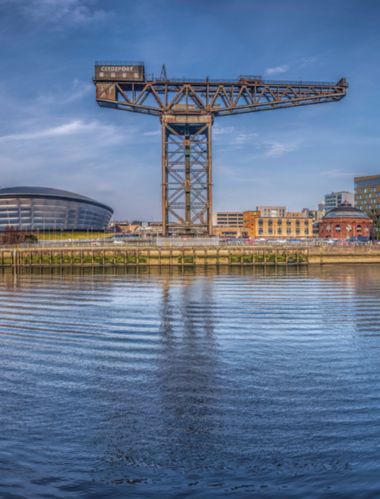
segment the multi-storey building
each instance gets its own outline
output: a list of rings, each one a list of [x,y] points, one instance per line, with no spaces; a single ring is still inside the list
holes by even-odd
[[[241,212],[218,212],[214,213],[214,225],[217,226],[241,227],[243,227],[243,213]]]
[[[347,204],[354,205],[354,197],[353,193],[346,191],[341,191],[337,192],[332,192],[324,196],[325,202],[324,201],[325,207],[325,211],[327,212],[343,204]]]
[[[285,206],[257,206],[256,210],[241,212],[219,212],[214,214],[214,235],[225,237],[241,237],[262,238],[304,238],[313,237],[313,218],[307,210],[303,212],[287,212]]]
[[[378,175],[356,177],[354,178],[355,186],[355,206],[367,213],[374,223],[374,231],[376,239],[380,239],[380,174]]]
[[[215,212],[213,216],[213,234],[217,236],[224,237],[239,237],[246,236],[246,232],[243,227],[243,212],[226,212]]]
[[[249,237],[256,238],[306,238],[313,237],[313,218],[305,216],[304,214],[299,212],[287,213],[285,207],[285,215],[276,217],[274,216],[263,216],[260,210],[244,212],[244,226],[247,228]]]

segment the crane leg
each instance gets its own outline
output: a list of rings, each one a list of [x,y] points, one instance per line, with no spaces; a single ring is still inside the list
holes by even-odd
[[[206,236],[212,235],[212,157],[211,138],[212,116],[163,115],[161,120],[162,126],[162,212],[163,236],[177,235]]]

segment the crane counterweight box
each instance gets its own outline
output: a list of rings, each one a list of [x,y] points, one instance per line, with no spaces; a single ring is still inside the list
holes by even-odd
[[[135,81],[140,82],[144,81],[145,77],[144,65],[140,64],[97,64],[95,67],[95,81]]]

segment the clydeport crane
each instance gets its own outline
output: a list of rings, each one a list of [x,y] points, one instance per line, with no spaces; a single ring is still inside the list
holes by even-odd
[[[144,63],[123,64],[99,63],[95,64],[96,100],[100,106],[157,116],[161,119],[162,135],[162,213],[163,235],[212,235],[212,137],[211,132],[214,118],[238,114],[338,101],[345,96],[348,86],[346,79],[341,77],[336,83],[326,82],[282,81],[264,81],[261,76],[244,75],[235,80],[218,79],[214,80],[207,78],[201,80],[167,78],[165,65],[159,78],[146,77]]]

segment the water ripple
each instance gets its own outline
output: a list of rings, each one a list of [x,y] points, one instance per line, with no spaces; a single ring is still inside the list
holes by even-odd
[[[281,269],[227,269],[178,272],[174,271],[81,273],[38,272],[0,275],[0,497],[222,497],[380,497],[380,361],[380,267],[364,265]]]

